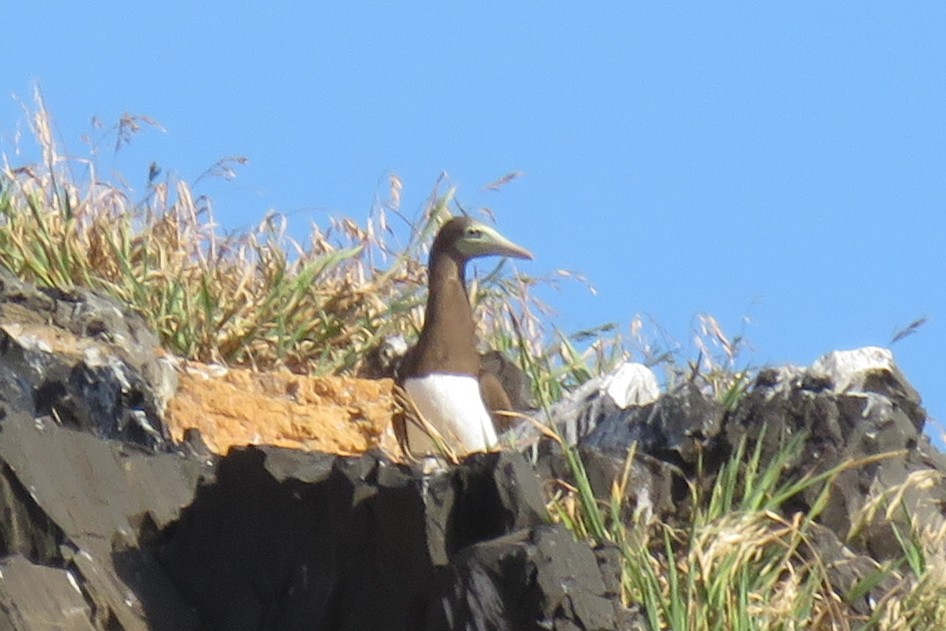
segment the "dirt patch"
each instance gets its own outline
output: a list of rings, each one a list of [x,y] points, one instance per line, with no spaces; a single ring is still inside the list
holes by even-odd
[[[234,446],[265,444],[345,455],[359,454],[378,447],[397,460],[402,456],[392,429],[392,416],[395,409],[392,379],[369,380],[339,377],[314,377],[283,373],[258,373],[242,369],[228,369],[188,362],[179,375],[179,389],[168,405],[166,420],[174,441],[182,441],[186,430],[192,428],[199,430],[206,445],[217,454],[225,454]]]

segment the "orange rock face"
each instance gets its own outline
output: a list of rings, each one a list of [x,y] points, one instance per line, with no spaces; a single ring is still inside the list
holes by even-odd
[[[209,449],[224,455],[233,445],[266,444],[349,455],[380,448],[399,461],[402,455],[392,428],[392,416],[395,409],[393,383],[390,379],[370,380],[336,377],[312,377],[283,373],[258,373],[241,369],[227,369],[188,362],[181,372],[179,389],[168,405],[166,420],[174,439],[180,441],[188,428],[198,428]]]

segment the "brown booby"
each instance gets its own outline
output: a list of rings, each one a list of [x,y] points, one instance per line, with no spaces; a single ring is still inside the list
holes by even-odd
[[[488,450],[497,443],[497,435],[489,410],[511,410],[510,399],[495,376],[483,369],[475,338],[475,325],[465,281],[465,266],[470,259],[492,255],[531,259],[531,253],[506,238],[493,228],[467,217],[456,217],[444,224],[434,240],[428,265],[429,287],[424,324],[418,342],[404,357],[398,380],[422,418],[436,429],[451,448],[460,453]],[[414,423],[407,422],[406,435],[409,450],[415,454],[437,453],[434,441]]]

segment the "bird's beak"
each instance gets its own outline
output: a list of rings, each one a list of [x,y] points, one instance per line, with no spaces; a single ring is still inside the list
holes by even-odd
[[[524,259],[533,259],[533,255],[526,249],[516,244],[502,235],[497,230],[485,225],[478,225],[480,235],[476,238],[465,238],[457,245],[468,257],[495,256],[501,256]]]

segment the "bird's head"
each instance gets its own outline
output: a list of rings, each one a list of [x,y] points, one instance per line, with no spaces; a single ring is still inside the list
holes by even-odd
[[[447,253],[462,262],[475,258],[487,256],[502,256],[525,259],[533,259],[532,253],[509,240],[492,227],[467,217],[455,217],[444,224],[436,236],[433,246],[432,253],[441,252]]]

